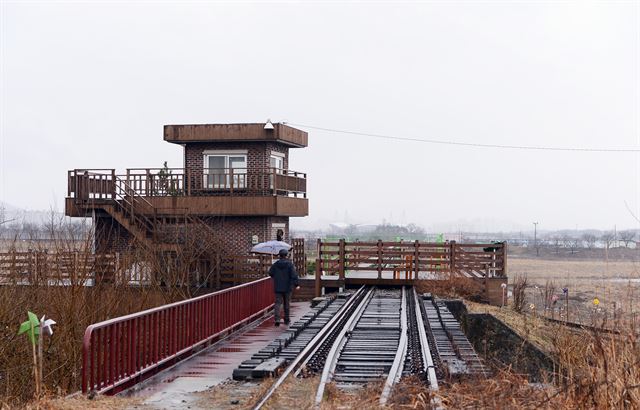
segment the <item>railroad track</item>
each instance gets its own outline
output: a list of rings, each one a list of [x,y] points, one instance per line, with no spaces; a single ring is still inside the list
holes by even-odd
[[[381,404],[385,404],[393,386],[400,378],[403,369],[407,346],[407,301],[405,288],[388,290],[370,289],[366,295],[340,332],[337,339],[326,357],[321,357],[325,364],[322,370],[321,380],[317,390],[315,402],[319,404],[322,400],[327,383],[333,381],[341,389],[351,389],[385,377],[385,382],[380,400]]]
[[[288,377],[311,373],[320,374],[320,379],[314,402],[318,407],[323,399],[326,386],[331,383],[344,390],[353,390],[375,381],[384,380],[380,395],[380,404],[385,405],[403,375],[415,374],[422,378],[430,389],[437,390],[438,386],[437,374],[450,374],[452,368],[461,367],[467,373],[484,374],[484,368],[454,318],[443,303],[418,296],[412,286],[399,289],[383,289],[363,286],[352,294],[338,309],[330,309],[335,313],[321,329],[315,333],[311,340],[305,339],[306,346],[289,364],[254,408],[259,410]]]

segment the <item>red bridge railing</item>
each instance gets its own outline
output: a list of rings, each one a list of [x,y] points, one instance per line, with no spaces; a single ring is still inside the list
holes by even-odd
[[[213,293],[90,325],[85,332],[83,346],[82,392],[87,393],[93,391],[103,394],[114,393],[134,384],[191,353],[197,348],[203,346],[265,313],[274,303],[273,285],[270,278],[264,278],[259,280]]]

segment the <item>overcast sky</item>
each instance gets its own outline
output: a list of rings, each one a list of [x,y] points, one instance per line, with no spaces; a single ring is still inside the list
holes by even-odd
[[[0,201],[31,209],[63,208],[68,168],[160,167],[165,160],[175,167],[182,166],[182,148],[162,140],[162,125],[178,123],[218,123],[280,121],[375,134],[476,143],[537,146],[640,149],[640,3],[535,2],[323,3],[287,4],[280,3],[138,2],[2,2]],[[353,223],[414,222],[431,229],[493,230],[530,229],[536,220],[543,229],[639,227],[626,206],[640,216],[640,153],[564,152],[463,147],[378,139],[309,129],[309,148],[291,151],[290,168],[309,173],[310,217],[293,219],[293,228],[313,227],[336,221]]]

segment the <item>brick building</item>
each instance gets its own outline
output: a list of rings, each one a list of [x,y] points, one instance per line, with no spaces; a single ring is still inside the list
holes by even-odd
[[[115,169],[103,170],[77,169],[69,171],[66,204],[66,216],[93,217],[95,232],[95,247],[97,252],[122,252],[138,245],[160,252],[177,252],[179,247],[208,246],[218,255],[247,255],[254,243],[276,239],[279,230],[285,241],[289,241],[289,218],[308,216],[308,201],[306,193],[306,173],[289,170],[289,149],[307,147],[308,137],[306,132],[281,124],[240,124],[168,125],[164,127],[164,141],[183,146],[185,165],[181,168],[163,168],[153,169],[131,168],[119,173]]]

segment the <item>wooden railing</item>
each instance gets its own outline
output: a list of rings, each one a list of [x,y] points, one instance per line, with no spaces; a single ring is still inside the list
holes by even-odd
[[[222,256],[220,259],[220,282],[223,286],[234,285],[249,282],[264,277],[276,258],[269,255],[257,255],[242,255]],[[292,241],[292,248],[290,253],[290,257],[294,265],[299,276],[306,276],[306,261],[303,238],[294,238]]]
[[[161,196],[181,196],[186,195],[185,170],[181,168],[134,168],[126,170],[126,174],[121,176],[139,195],[148,197]]]
[[[256,195],[261,196],[279,195],[286,196],[301,196],[306,197],[306,174],[294,171],[268,167],[266,168],[205,168],[200,182],[197,177],[188,182],[193,190],[206,194]]]
[[[91,286],[100,282],[127,284],[141,286],[153,283],[151,273],[145,264],[140,264],[139,255],[127,253],[104,253],[96,254],[80,251],[61,252],[29,251],[11,251],[0,253],[0,285],[40,285],[63,286],[74,285]],[[226,287],[249,282],[265,277],[274,259],[269,255],[237,255],[225,256],[220,254],[218,245],[214,243],[210,248],[204,249],[202,252],[209,265],[199,273],[206,271],[210,273],[199,278],[193,276],[187,283],[196,286],[204,285],[216,288]],[[305,275],[304,239],[293,239],[291,258],[300,276]]]
[[[306,261],[305,242],[304,238],[292,238],[292,249],[290,253],[290,256],[294,265],[299,276],[304,276],[307,274]]]
[[[116,190],[115,186],[116,174],[114,169],[95,169],[87,170],[76,169],[68,171],[68,189],[67,196],[81,201],[90,200],[106,200],[115,199]]]
[[[112,279],[114,274],[118,268],[118,254],[94,254],[78,251],[55,252],[33,251],[10,251],[0,253],[0,285],[52,285],[65,286],[72,285],[91,286],[98,280]]]
[[[341,279],[345,279],[345,273],[351,271],[372,271],[378,273],[378,278],[382,278],[382,272],[401,272],[417,279],[420,272],[435,275],[452,275],[468,277],[506,277],[507,260],[506,255],[507,243],[477,244],[459,244],[454,241],[444,243],[406,242],[346,242],[342,240],[335,242],[324,242],[318,239],[318,257],[316,261],[316,275],[338,275]]]
[[[220,281],[223,286],[236,285],[253,281],[265,277],[272,263],[272,257],[269,255],[257,255],[253,256],[241,255],[225,255],[220,258]]]
[[[279,196],[306,197],[306,173],[267,167],[262,168],[230,168],[208,169],[195,173],[183,168],[135,168],[127,169],[125,174],[116,174],[115,169],[77,169],[68,171],[68,196],[80,200],[98,200],[115,199],[119,189],[117,184],[125,184],[130,191],[142,197],[195,196]]]

